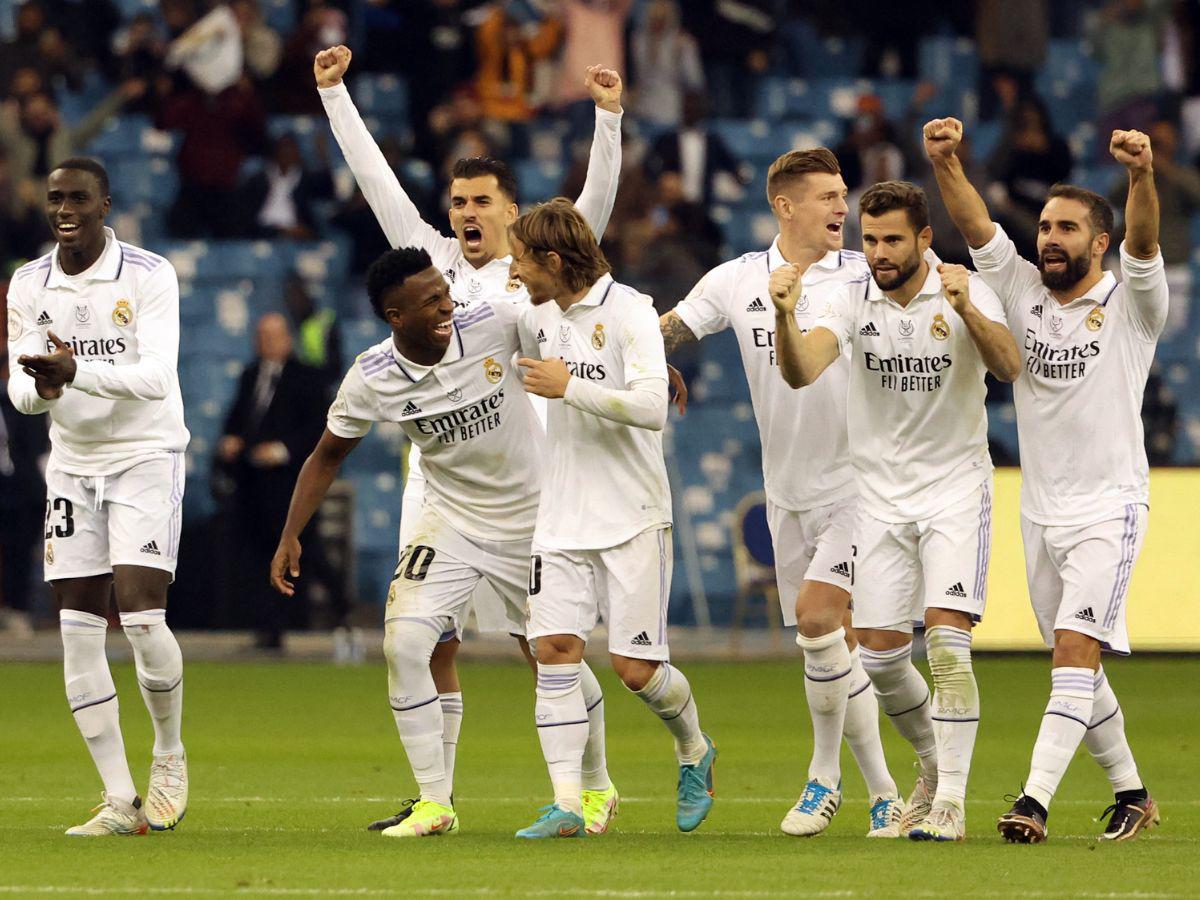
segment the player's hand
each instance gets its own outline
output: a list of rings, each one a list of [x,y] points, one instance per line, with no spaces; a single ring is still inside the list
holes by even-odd
[[[672,400],[681,416],[685,414],[688,400],[688,389],[683,377],[679,370],[668,364],[667,368],[669,385],[674,392]]]
[[[773,302],[778,312],[792,315],[798,302],[801,291],[801,273],[799,267],[794,265],[785,265],[779,267],[771,273],[769,281],[769,291]]]
[[[937,270],[942,280],[943,292],[957,314],[963,315],[970,302],[968,280],[969,282],[969,271],[960,264],[938,264]]]
[[[45,379],[39,376],[35,376],[34,380],[36,393],[43,399],[48,400],[58,399],[63,395],[64,389],[62,385],[52,385]]]
[[[349,48],[343,45],[337,45],[318,52],[315,57],[313,69],[318,88],[332,87],[340,83],[348,68],[352,58],[352,54]]]
[[[1114,130],[1110,142],[1110,152],[1115,159],[1129,170],[1147,172],[1151,170],[1153,161],[1151,145],[1149,136],[1138,130]]]
[[[280,593],[289,597],[293,596],[295,592],[294,581],[300,574],[299,562],[302,551],[299,539],[283,535],[271,562],[269,578],[271,586]]]
[[[550,359],[540,360],[521,358],[517,360],[518,364],[526,369],[524,383],[526,391],[550,399],[561,399],[564,395],[571,376],[563,359],[555,357]]]
[[[963,124],[955,118],[933,119],[923,127],[923,141],[926,154],[931,161],[946,160],[953,156],[962,139],[963,133]]]
[[[54,353],[33,356],[25,355],[20,356],[17,361],[25,373],[36,379],[41,379],[49,389],[59,388],[73,381],[77,370],[74,351],[60,340],[52,331],[47,334],[55,348]],[[39,388],[39,394],[43,393]]]
[[[597,65],[592,65],[586,70],[584,83],[596,105],[601,108],[611,112],[618,113],[622,112],[621,99],[623,87],[622,81],[616,70]]]

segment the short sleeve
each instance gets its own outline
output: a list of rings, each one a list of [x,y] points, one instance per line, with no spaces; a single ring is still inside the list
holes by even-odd
[[[622,324],[624,339],[622,346],[624,380],[627,385],[640,380],[655,378],[667,381],[667,369],[664,345],[657,315],[651,303],[637,303],[631,307]]]
[[[495,314],[496,319],[500,322],[504,330],[505,338],[508,344],[509,352],[515,352],[521,349],[521,344],[519,334],[519,326],[523,310],[528,304],[519,304],[514,302],[500,301],[488,301]]]
[[[1140,259],[1129,254],[1123,241],[1120,247],[1120,262],[1123,284],[1128,302],[1127,314],[1136,333],[1143,341],[1156,342],[1165,325],[1169,307],[1169,295],[1164,262],[1161,252],[1149,260]]]
[[[363,378],[356,360],[347,373],[327,414],[327,428],[334,435],[348,439],[361,438],[369,432],[374,421],[379,419],[373,394]]]
[[[969,278],[969,293],[971,303],[988,319],[1007,327],[1008,323],[1004,308],[998,296],[978,274],[972,274]]]
[[[730,327],[731,323],[729,313],[733,283],[732,266],[724,265],[709,271],[675,307],[674,311],[698,339]]]
[[[1000,225],[996,223],[993,238],[979,248],[970,248],[970,254],[980,277],[995,293],[1006,311],[1010,311],[1020,303],[1024,295],[1031,291],[1040,292],[1042,288],[1040,275],[1035,265],[1020,257],[1014,244]]]
[[[868,281],[852,282],[836,291],[814,323],[813,328],[824,328],[834,334],[838,341],[839,349],[843,351],[852,340],[855,324],[853,291],[866,292]]]

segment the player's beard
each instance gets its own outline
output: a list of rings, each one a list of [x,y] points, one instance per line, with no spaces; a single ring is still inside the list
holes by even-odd
[[[889,273],[884,276],[885,280],[881,278],[875,266],[871,264],[871,274],[879,288],[884,291],[895,290],[905,283],[919,270],[922,259],[921,254],[915,253],[897,268],[895,276]]]
[[[1065,250],[1057,249],[1053,251],[1066,257],[1066,265],[1059,271],[1049,272],[1046,268],[1045,257],[1046,251],[1040,252],[1038,260],[1038,268],[1044,286],[1051,290],[1067,290],[1087,276],[1091,266],[1090,255],[1086,253],[1075,257],[1070,256]]]

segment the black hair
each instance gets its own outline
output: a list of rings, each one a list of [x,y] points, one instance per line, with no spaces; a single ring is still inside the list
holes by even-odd
[[[110,195],[109,176],[104,166],[94,159],[83,157],[73,157],[62,161],[53,167],[52,171],[64,169],[85,171],[93,175],[99,183],[102,200]]]
[[[387,251],[373,262],[367,272],[367,293],[374,311],[379,318],[387,321],[383,305],[384,295],[392,288],[402,285],[406,279],[433,266],[432,259],[425,249],[413,247],[406,247]]]
[[[489,156],[461,158],[455,162],[451,172],[451,179],[481,177],[487,175],[495,176],[499,187],[509,200],[516,202],[518,187],[517,180],[511,168],[504,162]]]
[[[1051,187],[1046,200],[1061,197],[1077,201],[1087,207],[1089,220],[1094,236],[1103,233],[1112,234],[1115,226],[1115,218],[1113,208],[1104,197],[1090,190],[1072,184],[1057,183]]]

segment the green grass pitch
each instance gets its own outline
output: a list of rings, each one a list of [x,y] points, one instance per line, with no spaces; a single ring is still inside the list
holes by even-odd
[[[596,839],[526,843],[512,839],[550,795],[533,725],[530,672],[518,665],[462,664],[466,708],[456,790],[462,832],[456,837],[399,842],[363,830],[368,821],[389,814],[413,786],[386,702],[384,669],[378,664],[355,669],[293,664],[197,664],[187,667],[185,732],[191,771],[191,808],[177,832],[107,840],[67,839],[62,829],[85,819],[101,787],[65,706],[60,668],[52,665],[0,665],[0,894],[15,896],[188,896],[867,897],[1125,897],[1196,896],[1200,797],[1195,761],[1200,745],[1200,658],[1144,657],[1113,661],[1109,668],[1144,776],[1163,808],[1163,826],[1129,844],[1097,845],[1095,819],[1112,796],[1098,767],[1081,750],[1051,810],[1049,843],[1037,847],[1004,845],[993,828],[1006,794],[1019,788],[1046,697],[1048,657],[979,657],[983,715],[969,793],[968,840],[963,846],[868,840],[865,789],[847,751],[843,761],[846,803],[826,834],[808,841],[782,835],[777,826],[802,787],[810,744],[799,663],[686,664],[705,727],[718,743],[717,802],[708,821],[693,835],[677,834],[672,818],[676,768],[666,730],[607,672],[600,672],[607,696],[609,766],[625,800],[612,832]],[[152,733],[130,664],[115,666],[127,746],[138,783],[145,785]],[[911,753],[885,721],[882,729],[892,769],[905,793],[912,785]]]

